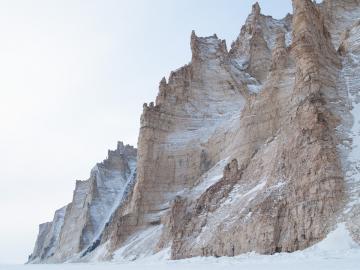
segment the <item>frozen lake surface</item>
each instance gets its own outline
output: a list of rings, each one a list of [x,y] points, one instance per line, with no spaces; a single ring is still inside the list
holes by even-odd
[[[145,260],[134,262],[99,264],[73,264],[51,265],[6,265],[0,266],[0,270],[84,270],[150,270],[163,270],[167,269],[176,270],[217,270],[236,269],[257,270],[288,269],[286,270],[310,269],[323,270],[339,269],[344,270],[359,269],[360,255],[360,251],[356,251],[343,254],[325,254],[317,256],[307,255],[303,253],[291,254],[281,254],[270,256],[262,256],[253,254],[245,255],[233,258],[196,258],[178,261],[156,261]]]

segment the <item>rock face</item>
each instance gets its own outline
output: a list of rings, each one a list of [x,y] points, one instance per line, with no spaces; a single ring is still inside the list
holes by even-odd
[[[134,259],[169,248],[173,259],[197,256],[232,256],[251,251],[267,254],[278,252],[290,252],[306,248],[323,239],[338,221],[345,222],[355,240],[360,241],[360,152],[360,127],[359,122],[360,80],[358,76],[360,69],[360,2],[356,0],[325,0],[320,5],[308,0],[293,0],[294,12],[280,21],[261,14],[260,6],[255,4],[239,36],[228,51],[225,41],[214,36],[198,37],[194,31],[191,35],[192,58],[190,63],[171,73],[169,79],[162,78],[155,103],[144,104],[139,137],[135,180],[135,149],[109,152],[109,159],[93,170],[89,180],[77,183],[73,202],[56,214],[53,222],[41,225],[31,262],[60,262],[68,260],[85,261],[96,259]],[[118,172],[111,179],[123,179],[119,185],[103,175],[105,169]],[[124,197],[123,192],[125,186],[129,187]]]
[[[339,158],[337,154],[335,129],[339,121],[331,108],[327,108],[327,95],[336,95],[335,87],[336,71],[341,66],[336,51],[332,48],[328,33],[322,24],[321,17],[317,9],[310,1],[294,1],[294,8],[292,46],[286,51],[283,34],[279,34],[274,50],[272,68],[262,91],[250,101],[250,106],[243,110],[240,120],[240,126],[244,133],[237,133],[233,141],[238,141],[244,146],[244,150],[239,151],[237,157],[240,168],[232,164],[226,169],[222,180],[208,190],[190,206],[190,213],[174,240],[172,251],[172,258],[182,258],[195,255],[231,256],[249,251],[271,254],[275,252],[289,252],[304,248],[324,238],[329,228],[342,204],[343,190],[343,177]]]
[[[34,262],[38,262],[43,261],[50,257],[54,254],[55,249],[59,244],[60,232],[64,222],[65,213],[68,206],[65,206],[55,212],[54,218],[52,222],[43,223],[39,225],[39,232],[38,236],[33,253],[29,256],[29,261]]]
[[[85,181],[77,181],[73,197],[73,201],[68,205],[56,211],[53,221],[40,225],[38,237],[33,254],[29,257],[29,262],[63,262],[72,259],[79,259],[97,247],[99,243],[104,229],[115,211],[122,203],[135,182],[136,174],[136,158],[137,150],[129,145],[124,146],[120,141],[115,151],[108,150],[108,158],[101,163],[99,163],[93,168],[89,179]]]

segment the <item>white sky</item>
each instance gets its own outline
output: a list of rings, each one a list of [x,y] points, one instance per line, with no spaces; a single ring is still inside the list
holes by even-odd
[[[155,100],[158,82],[171,71],[189,62],[191,57],[189,43],[191,30],[195,30],[198,35],[211,35],[216,32],[219,37],[227,40],[228,48],[239,33],[254,1],[250,0],[57,0],[0,0],[0,215],[0,263],[24,263],[31,252],[35,242],[39,223],[51,220],[55,210],[70,202],[76,179],[87,179],[93,165],[106,157],[107,149],[113,149],[119,139],[136,146],[142,103]],[[279,18],[284,17],[291,9],[291,0],[264,1],[259,1],[264,13]]]

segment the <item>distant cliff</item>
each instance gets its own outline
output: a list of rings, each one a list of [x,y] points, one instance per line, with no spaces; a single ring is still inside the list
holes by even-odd
[[[99,163],[91,170],[91,174],[89,179],[85,181],[76,181],[76,185],[72,202],[66,206],[56,211],[53,221],[39,226],[39,234],[33,254],[29,258],[29,262],[33,263],[46,262],[63,262],[71,258],[75,260],[79,259],[96,248],[98,246],[104,230],[116,209],[120,207],[131,191],[135,182],[136,176],[136,149],[128,145],[124,146],[120,141],[115,151],[108,150],[108,158],[101,163]]]
[[[161,80],[156,101],[144,105],[138,142],[138,150],[120,143],[116,151],[109,151],[109,158],[92,169],[90,180],[77,182],[72,203],[56,212],[52,222],[40,225],[39,234],[30,263],[124,259],[131,260],[167,249],[171,249],[171,259],[177,259],[198,256],[232,256],[251,251],[267,254],[290,252],[306,248],[322,240],[337,223],[345,222],[354,240],[360,242],[360,84],[360,0],[326,0],[319,4],[309,0],[292,0],[294,13],[280,20],[261,14],[260,5],[255,4],[238,37],[228,49],[225,41],[216,36],[198,37],[194,31],[191,35],[192,58],[190,63],[172,72],[169,78]]]

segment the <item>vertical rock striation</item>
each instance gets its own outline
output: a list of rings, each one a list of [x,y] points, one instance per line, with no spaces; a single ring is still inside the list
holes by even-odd
[[[133,185],[136,173],[136,156],[137,150],[129,145],[124,146],[122,142],[119,142],[116,151],[109,150],[107,159],[97,165],[93,168],[89,179],[85,181],[76,181],[76,185],[71,203],[65,207],[57,211],[52,222],[40,225],[39,234],[33,254],[29,257],[29,262],[63,262],[73,259],[77,260],[96,247],[99,243],[104,229],[106,225],[111,219],[113,213],[121,204],[129,186]]]
[[[278,32],[272,56],[272,65],[262,92],[249,101],[249,106],[242,111],[241,128],[242,132],[236,133],[235,140],[239,142],[239,152],[235,154],[238,159],[239,169],[229,178],[229,173],[224,174],[224,178],[211,187],[198,199],[191,204],[189,214],[177,233],[172,246],[172,257],[176,259],[192,256],[231,256],[250,251],[268,254],[281,251],[289,252],[305,248],[324,238],[342,206],[343,190],[343,177],[339,158],[337,153],[335,128],[339,125],[339,120],[328,104],[336,93],[336,77],[340,67],[340,60],[331,44],[330,36],[325,27],[320,13],[311,1],[294,1],[293,29],[292,46],[286,49],[284,33]]]
[[[64,222],[64,218],[67,207],[66,206],[56,211],[52,222],[49,222],[39,225],[39,234],[35,246],[33,253],[29,256],[29,261],[34,263],[43,261],[50,257],[54,255],[55,249],[59,244],[60,232]]]
[[[360,142],[358,119],[360,82],[357,78],[360,60],[360,29],[359,25],[360,3],[356,0],[337,1],[326,0],[319,4],[309,0],[292,0],[294,13],[280,20],[261,14],[260,6],[255,4],[238,37],[228,51],[225,41],[215,36],[199,37],[192,31],[190,44],[192,52],[192,61],[161,80],[156,101],[143,106],[135,169],[135,149],[120,144],[117,150],[109,153],[109,158],[94,168],[88,181],[77,182],[73,202],[56,214],[53,222],[41,225],[31,262],[60,262],[68,260],[83,261],[94,259],[136,259],[169,247],[173,260],[195,256],[232,256],[251,251],[267,254],[278,252],[290,252],[306,248],[322,240],[336,223],[345,221],[355,240],[360,241],[360,183],[358,146]]]

